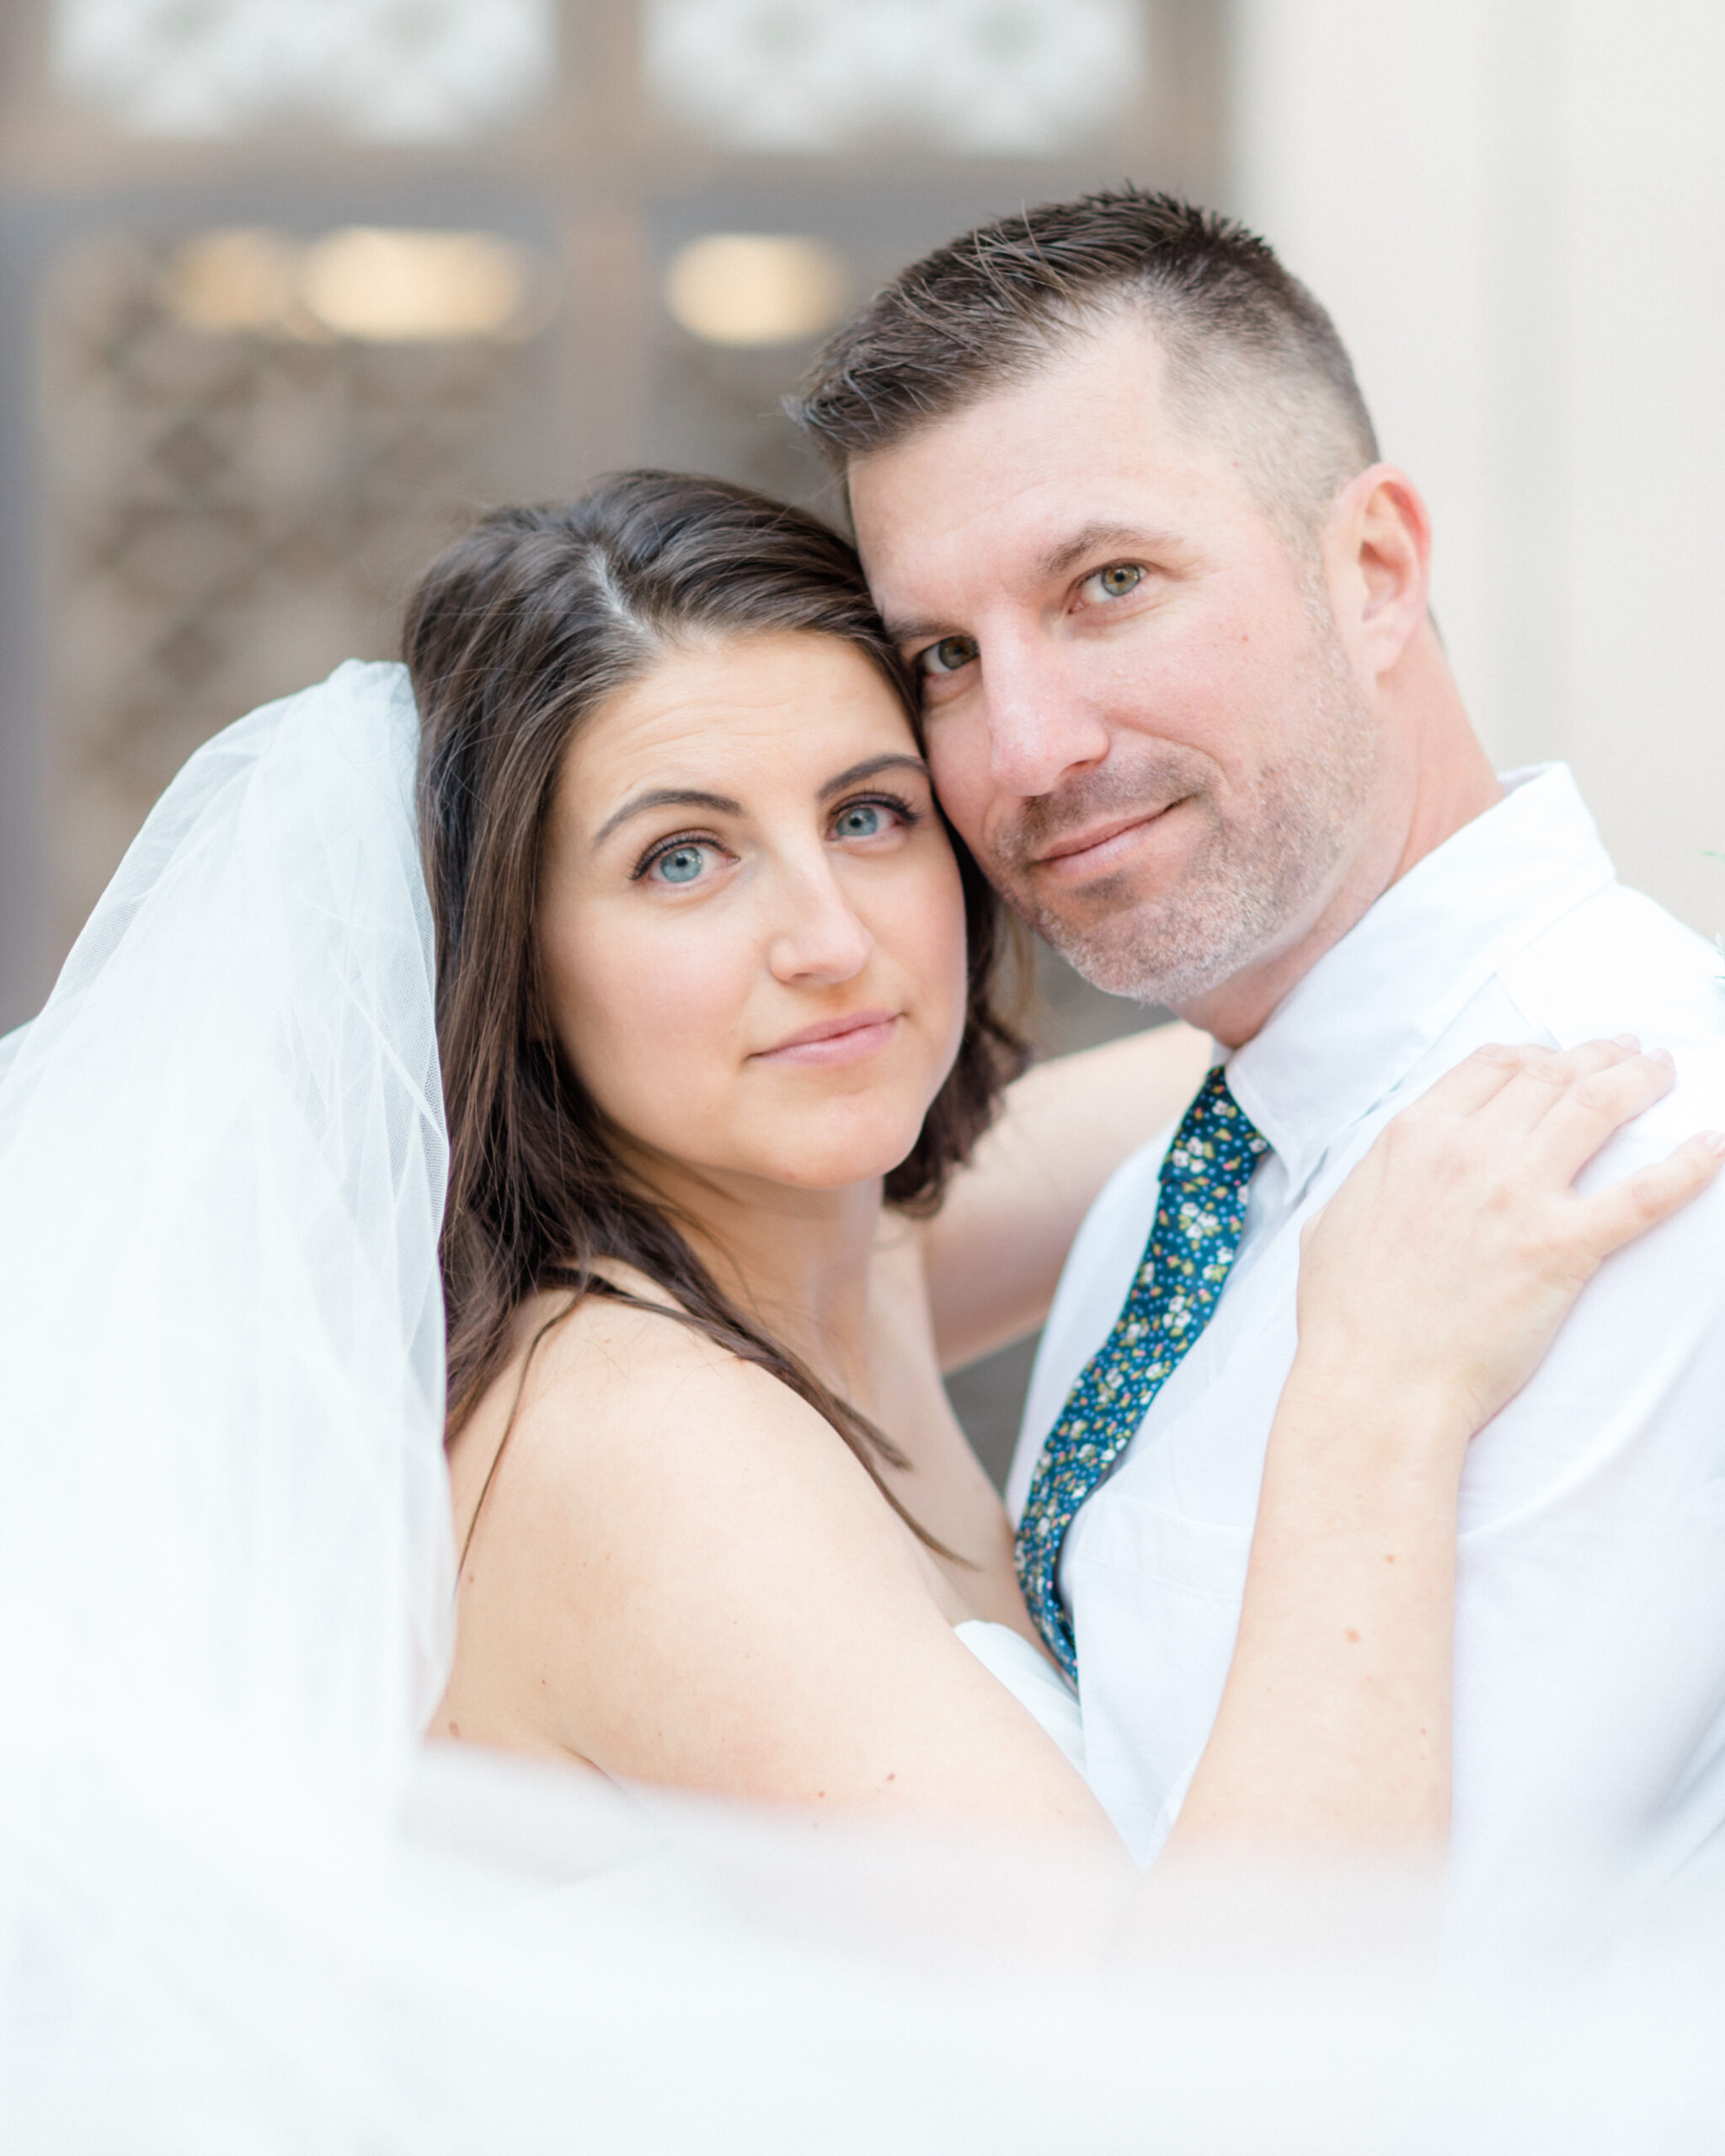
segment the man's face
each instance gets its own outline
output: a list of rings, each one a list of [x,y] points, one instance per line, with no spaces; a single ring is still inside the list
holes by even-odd
[[[852,511],[865,566],[880,610],[921,677],[932,771],[946,811],[1011,904],[1096,985],[1177,1006],[1299,942],[1342,884],[1358,849],[1381,757],[1376,718],[1332,616],[1316,552],[1304,561],[1256,503],[1226,443],[1176,424],[1162,388],[1162,353],[1148,325],[1128,317],[1055,355],[1028,383],[1006,389],[850,467]]]

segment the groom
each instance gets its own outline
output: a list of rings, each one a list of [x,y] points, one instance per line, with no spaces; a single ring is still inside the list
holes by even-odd
[[[1232,1649],[1268,1429],[1293,1351],[1299,1231],[1391,1114],[1478,1045],[1493,1040],[1565,1045],[1626,1030],[1676,1054],[1675,1091],[1607,1152],[1613,1174],[1725,1118],[1725,995],[1712,950],[1616,878],[1568,772],[1557,766],[1498,779],[1471,728],[1427,606],[1429,521],[1411,481],[1383,461],[1348,357],[1324,312],[1255,237],[1178,201],[1128,190],[1047,206],[971,233],[902,273],[825,350],[796,414],[843,472],[866,568],[883,613],[921,679],[931,762],[951,819],[1012,905],[1099,987],[1168,1006],[1214,1035],[1225,1063],[1181,1128],[1122,1169],[1080,1233],[1042,1342],[1010,1488],[1028,1600],[1055,1652],[1081,1673],[1092,1784],[1140,1860],[1169,1832],[1215,1716]],[[1606,1264],[1534,1380],[1475,1441],[1463,1484],[1456,1642],[1455,1849],[1474,1874],[1637,1838],[1675,1864],[1725,1827],[1725,1179],[1680,1215]]]

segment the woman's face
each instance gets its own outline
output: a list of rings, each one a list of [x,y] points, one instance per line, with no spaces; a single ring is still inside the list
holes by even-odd
[[[537,931],[552,1022],[563,1048],[601,1109],[640,1147],[702,1172],[826,1190],[883,1176],[908,1154],[960,1044],[966,996],[964,902],[955,862],[934,808],[925,766],[900,704],[866,657],[843,641],[804,632],[755,635],[673,654],[599,710],[575,736],[558,780],[542,863]]]

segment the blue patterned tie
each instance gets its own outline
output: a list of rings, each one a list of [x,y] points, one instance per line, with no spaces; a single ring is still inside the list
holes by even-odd
[[[1123,1308],[1108,1338],[1082,1370],[1042,1449],[1017,1535],[1017,1568],[1030,1614],[1068,1676],[1076,1682],[1076,1646],[1071,1620],[1060,1597],[1056,1573],[1063,1540],[1075,1514],[1126,1447],[1159,1391],[1207,1324],[1233,1263],[1240,1241],[1250,1179],[1268,1145],[1232,1098],[1221,1067],[1214,1068],[1185,1114],[1162,1166],[1156,1216]]]

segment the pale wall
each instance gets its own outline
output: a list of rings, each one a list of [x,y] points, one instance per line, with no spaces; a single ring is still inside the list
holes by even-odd
[[[1725,8],[1714,0],[1235,0],[1231,105],[1231,200],[1329,306],[1353,351],[1388,456],[1407,467],[1429,496],[1437,526],[1437,613],[1480,727],[1502,764],[1557,756],[1571,761],[1624,873],[1707,933],[1725,926]]]

